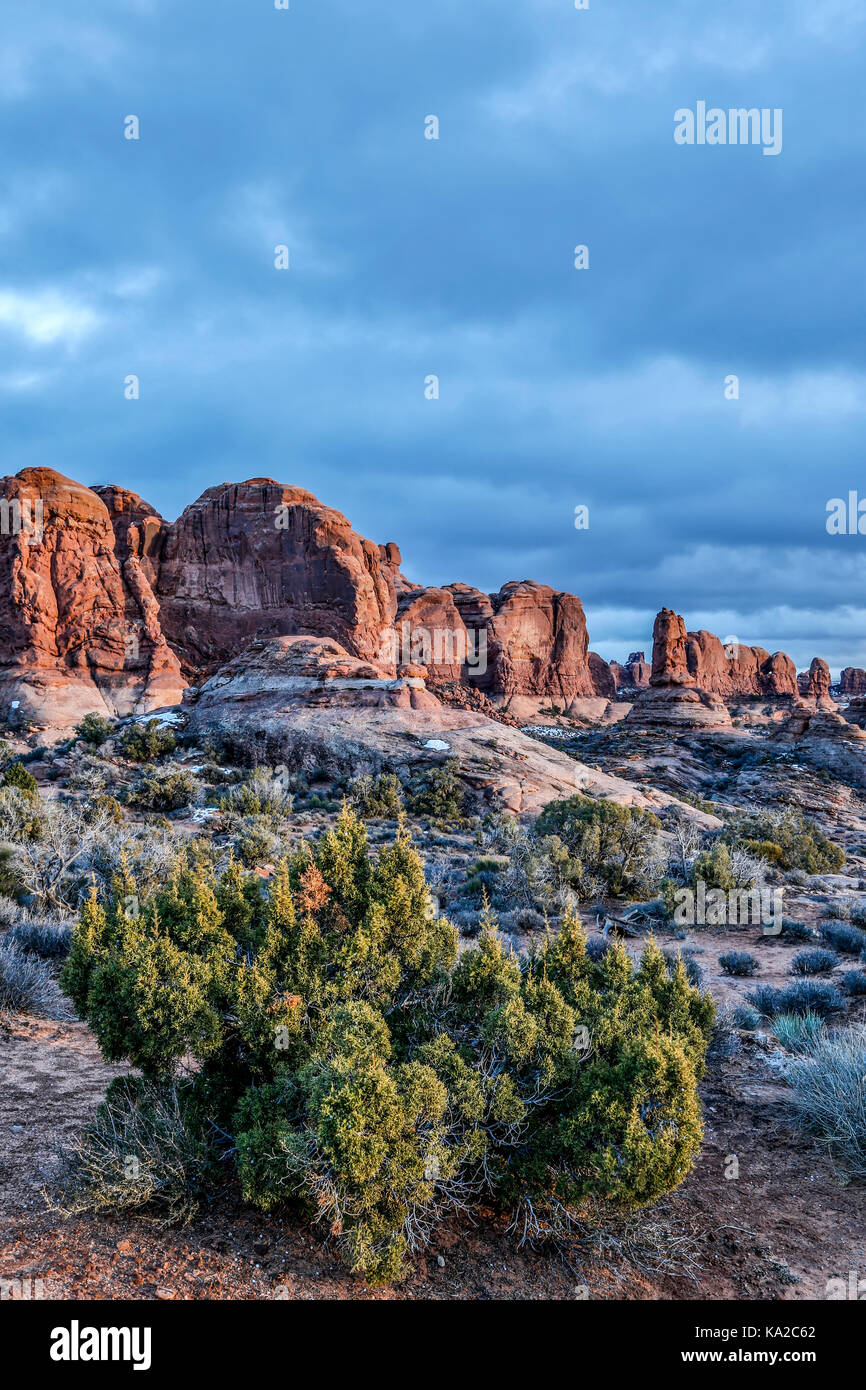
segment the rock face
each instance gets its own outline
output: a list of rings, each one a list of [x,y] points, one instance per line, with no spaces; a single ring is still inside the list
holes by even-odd
[[[725,646],[716,635],[706,630],[687,632],[681,618],[664,608],[657,618],[654,633],[652,684],[693,685],[697,688],[730,699],[739,696],[796,698],[799,694],[794,663],[782,652],[771,654],[762,648],[738,644]]]
[[[6,514],[0,537],[0,713],[12,719],[74,723],[90,711],[118,714],[149,710],[179,701],[184,684],[178,662],[165,641],[147,569],[125,533],[134,530],[117,517],[126,548],[119,557],[110,509],[95,492],[50,469],[27,469],[0,484]],[[21,524],[22,515],[32,520],[38,515],[38,525]]]
[[[800,695],[804,701],[818,709],[834,711],[836,707],[830,695],[831,681],[829,667],[823,659],[816,657],[812,661],[808,672],[798,674],[797,681]]]
[[[406,652],[426,666],[431,686],[461,680],[498,702],[506,702],[514,696],[534,697],[565,706],[577,697],[614,696],[615,687],[609,665],[589,650],[586,620],[579,598],[530,581],[513,581],[489,595],[462,583],[439,589],[401,589],[396,627],[404,660]]]
[[[595,694],[612,700],[616,696],[617,685],[615,677],[610,665],[601,658],[597,653],[590,651],[587,660]]]
[[[210,488],[165,532],[159,572],[159,593],[163,631],[189,668],[213,668],[237,655],[254,638],[302,633],[334,638],[353,655],[380,661],[384,634],[392,627],[397,608],[394,575],[400,556],[359,536],[342,514],[321,504],[311,493],[262,478]]]
[[[652,670],[651,665],[646,662],[644,651],[629,653],[627,661],[624,665],[614,662],[610,663],[611,672],[614,678],[617,690],[638,690],[649,687]]]
[[[650,688],[642,693],[627,716],[627,722],[638,725],[683,728],[719,728],[731,725],[730,714],[717,694],[698,688],[688,665],[688,637],[682,617],[669,609],[662,609],[656,617],[653,632],[653,655]]]
[[[670,609],[664,608],[656,616],[653,631],[653,649],[650,685],[657,688],[690,687],[697,683],[689,669],[687,657],[687,634],[682,617]]]
[[[264,477],[210,488],[170,524],[136,493],[115,485],[89,489],[44,468],[6,479],[0,565],[0,712],[66,726],[92,710],[128,714],[177,703],[189,678],[206,684],[218,671],[249,699],[252,679],[270,689],[263,662],[274,661],[276,686],[300,677],[301,648],[279,643],[300,636],[336,645],[330,681],[347,680],[345,662],[358,663],[349,685],[332,686],[369,705],[374,682],[411,682],[388,689],[387,701],[441,698],[520,721],[552,717],[611,720],[626,711],[615,695],[626,686],[643,692],[633,711],[634,721],[718,727],[730,722],[721,699],[739,695],[796,697],[798,682],[789,658],[748,646],[730,654],[711,632],[688,633],[679,614],[664,608],[655,619],[652,666],[636,651],[622,668],[591,652],[581,599],[530,580],[511,581],[492,594],[461,583],[425,588],[406,579],[395,543],[377,544],[357,534],[343,514],[322,504],[309,492]],[[832,709],[827,664],[816,660],[802,683],[802,696],[813,708]],[[328,664],[322,647],[304,649],[304,661]],[[853,690],[859,678],[861,673],[846,674]],[[362,698],[357,682],[366,663]]]
[[[862,724],[856,719],[844,718],[833,705],[832,709],[817,708],[813,702],[798,702],[773,737],[792,744],[795,748],[798,759],[841,777],[855,787],[866,788],[866,701],[864,701]]]
[[[400,594],[394,633],[394,660],[397,667],[413,663],[425,667],[431,686],[465,681],[470,669],[477,675],[486,669],[486,643],[476,644],[477,633],[468,630],[448,589],[406,587]]]
[[[839,688],[841,694],[859,694],[866,693],[866,671],[861,668],[847,667],[842,670],[840,677]]]
[[[687,666],[699,688],[730,698],[738,696],[797,697],[798,689],[794,664],[784,653],[778,652],[772,655],[763,649],[739,644],[724,646],[718,637],[705,630],[687,633],[686,646]]]
[[[494,614],[488,630],[489,657],[488,662],[489,690],[504,696],[514,693],[555,698],[566,702],[576,696],[588,696],[596,693],[589,667],[587,629],[582,604],[578,598],[529,581],[514,582],[505,585],[491,600]],[[478,682],[485,689],[485,681]]]

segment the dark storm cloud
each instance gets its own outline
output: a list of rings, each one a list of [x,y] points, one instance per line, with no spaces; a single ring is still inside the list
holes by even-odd
[[[865,16],[856,0],[734,0],[722,7],[602,2],[578,13],[564,0],[405,3],[293,0],[290,12],[275,12],[267,0],[90,2],[86,19],[58,0],[8,16],[0,83],[5,158],[0,195],[0,379],[8,471],[46,463],[90,483],[111,479],[136,488],[171,516],[216,481],[266,474],[309,487],[374,538],[399,541],[409,575],[428,584],[460,578],[487,588],[529,576],[582,594],[594,644],[608,658],[648,643],[654,610],[666,603],[698,625],[790,651],[801,666],[818,650],[835,664],[866,664],[863,592],[866,538],[826,535],[825,502],[865,483],[863,127],[849,116],[862,82]],[[679,147],[673,141],[674,110],[696,104],[784,109],[784,149]],[[291,246],[291,272],[273,270],[276,244]],[[141,117],[141,141],[121,138],[126,114]],[[141,400],[123,400],[123,377],[140,375]],[[572,269],[575,244],[590,246],[590,270]],[[590,506],[590,530],[574,531],[574,507]],[[440,117],[440,140],[422,138],[427,114]],[[424,377],[440,376],[440,399],[424,400]],[[723,398],[728,375],[740,377],[740,400]]]

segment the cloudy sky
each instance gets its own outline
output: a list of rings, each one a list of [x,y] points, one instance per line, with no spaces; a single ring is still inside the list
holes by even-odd
[[[492,590],[510,578],[533,578],[582,595],[593,647],[610,659],[649,643],[653,615],[663,603],[682,612],[689,626],[788,651],[801,667],[817,652],[834,666],[866,663],[866,536],[826,534],[827,499],[866,489],[866,310],[863,92],[866,10],[862,0],[591,0],[587,11],[563,0],[293,0],[287,12],[269,0],[24,0],[5,15],[0,65],[0,403],[6,472],[46,464],[87,483],[113,481],[132,487],[172,519],[210,484],[263,475],[308,487],[371,538],[399,542],[407,575],[426,584],[464,580]],[[768,158],[758,146],[679,146],[673,139],[675,110],[708,106],[782,109],[783,152]],[[589,270],[574,269],[575,245],[589,246]],[[275,246],[289,246],[290,270],[275,269]],[[574,529],[575,506],[589,506],[589,529]],[[140,400],[125,399],[124,379],[139,376]],[[139,117],[140,140],[123,138],[128,115]],[[725,399],[725,379],[739,377],[739,400]],[[439,118],[439,140],[424,138],[429,115]],[[424,397],[428,376],[439,377],[439,399]]]

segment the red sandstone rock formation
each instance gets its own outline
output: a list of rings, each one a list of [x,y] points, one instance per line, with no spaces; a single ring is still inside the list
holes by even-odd
[[[163,630],[189,667],[213,668],[240,653],[249,641],[262,637],[302,633],[333,638],[354,655],[379,661],[384,637],[394,622],[397,608],[392,564],[379,546],[355,533],[342,513],[323,505],[305,489],[286,487],[267,477],[209,488],[166,532],[159,574],[159,593]]]
[[[652,672],[650,688],[642,693],[627,716],[627,722],[644,725],[689,728],[729,726],[731,722],[727,709],[715,693],[697,688],[695,679],[688,667],[687,633],[682,617],[670,609],[661,609],[654,622]]]
[[[403,624],[408,623],[413,645],[417,643],[416,658],[426,664],[432,686],[462,679],[495,700],[520,695],[549,699],[564,704],[577,697],[614,696],[615,688],[609,666],[596,653],[589,653],[585,616],[579,598],[530,581],[513,581],[491,596],[462,583],[442,589],[405,589],[400,596],[396,628],[402,650],[406,650]],[[421,655],[426,646],[433,658]]]
[[[400,595],[393,635],[395,664],[417,663],[426,667],[428,679],[433,686],[466,679],[470,660],[477,673],[479,663],[476,659],[476,634],[469,632],[460,615],[451,592],[446,589],[404,587]]]
[[[623,665],[616,662],[610,662],[610,669],[614,679],[617,690],[645,689],[649,686],[651,675],[651,665],[646,662],[644,651],[629,653],[628,661]]]
[[[617,686],[615,677],[610,665],[597,653],[590,651],[587,660],[595,694],[611,699],[615,698]]]
[[[866,693],[866,671],[860,668],[846,667],[841,672],[839,686],[840,693],[856,695]]]
[[[681,686],[686,687],[694,686],[696,682],[688,667],[687,654],[687,635],[683,618],[672,610],[663,608],[656,617],[653,630],[653,648],[650,686],[665,688]]]
[[[831,681],[829,667],[823,659],[816,657],[812,662],[808,672],[799,674],[797,680],[800,694],[804,700],[815,708],[831,711],[835,710],[835,704],[830,695]]]
[[[180,665],[204,678],[226,662],[243,661],[256,641],[302,635],[334,641],[351,661],[372,663],[377,679],[426,679],[431,687],[480,694],[494,709],[518,698],[568,707],[573,701],[615,697],[617,685],[653,686],[655,705],[644,699],[641,716],[687,725],[728,722],[717,695],[794,695],[797,688],[793,667],[784,654],[743,647],[731,657],[710,632],[687,633],[681,616],[664,608],[655,621],[652,669],[637,652],[623,669],[589,651],[585,617],[579,598],[530,581],[513,581],[491,595],[464,584],[422,589],[405,578],[396,544],[377,545],[357,534],[342,514],[322,504],[310,493],[263,477],[209,489],[171,525],[135,493],[113,485],[89,490],[49,470],[27,470],[6,484],[7,508],[42,501],[46,521],[38,539],[15,527],[0,539],[0,691],[6,711],[17,698],[20,712],[69,723],[93,708],[124,712],[177,702],[184,684]],[[827,664],[814,661],[803,693],[817,708],[830,698]]]
[[[17,718],[71,724],[91,711],[118,713],[149,710],[179,701],[184,686],[178,661],[165,642],[149,577],[130,547],[118,559],[115,535],[107,506],[96,493],[50,469],[25,469],[15,477],[2,479],[0,489],[10,518],[0,537],[0,712]],[[22,507],[31,516],[40,511],[39,528],[16,525]]]
[[[795,665],[784,653],[778,652],[772,655],[763,649],[739,644],[726,646],[713,634],[705,630],[687,633],[687,661],[689,670],[699,688],[730,698],[738,696],[798,696]]]

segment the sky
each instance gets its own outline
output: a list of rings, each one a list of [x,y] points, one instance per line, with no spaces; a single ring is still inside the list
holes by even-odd
[[[508,580],[530,578],[582,596],[593,647],[609,660],[650,645],[653,615],[663,604],[682,613],[688,627],[790,653],[801,669],[818,653],[832,666],[866,665],[866,534],[828,535],[827,502],[866,490],[865,124],[858,119],[866,73],[866,7],[861,0],[627,0],[437,0],[264,0],[22,0],[4,14],[0,69],[0,403],[5,473],[46,465],[88,484],[114,482],[134,489],[171,520],[209,485],[263,475],[308,488],[374,540],[399,543],[407,576],[422,584],[464,581],[492,591]],[[781,110],[782,150],[767,156],[760,145],[677,144],[675,113],[699,107]],[[588,247],[588,269],[575,269],[575,246]],[[277,246],[288,246],[289,269],[277,269]],[[588,528],[574,527],[578,506],[588,507]]]

